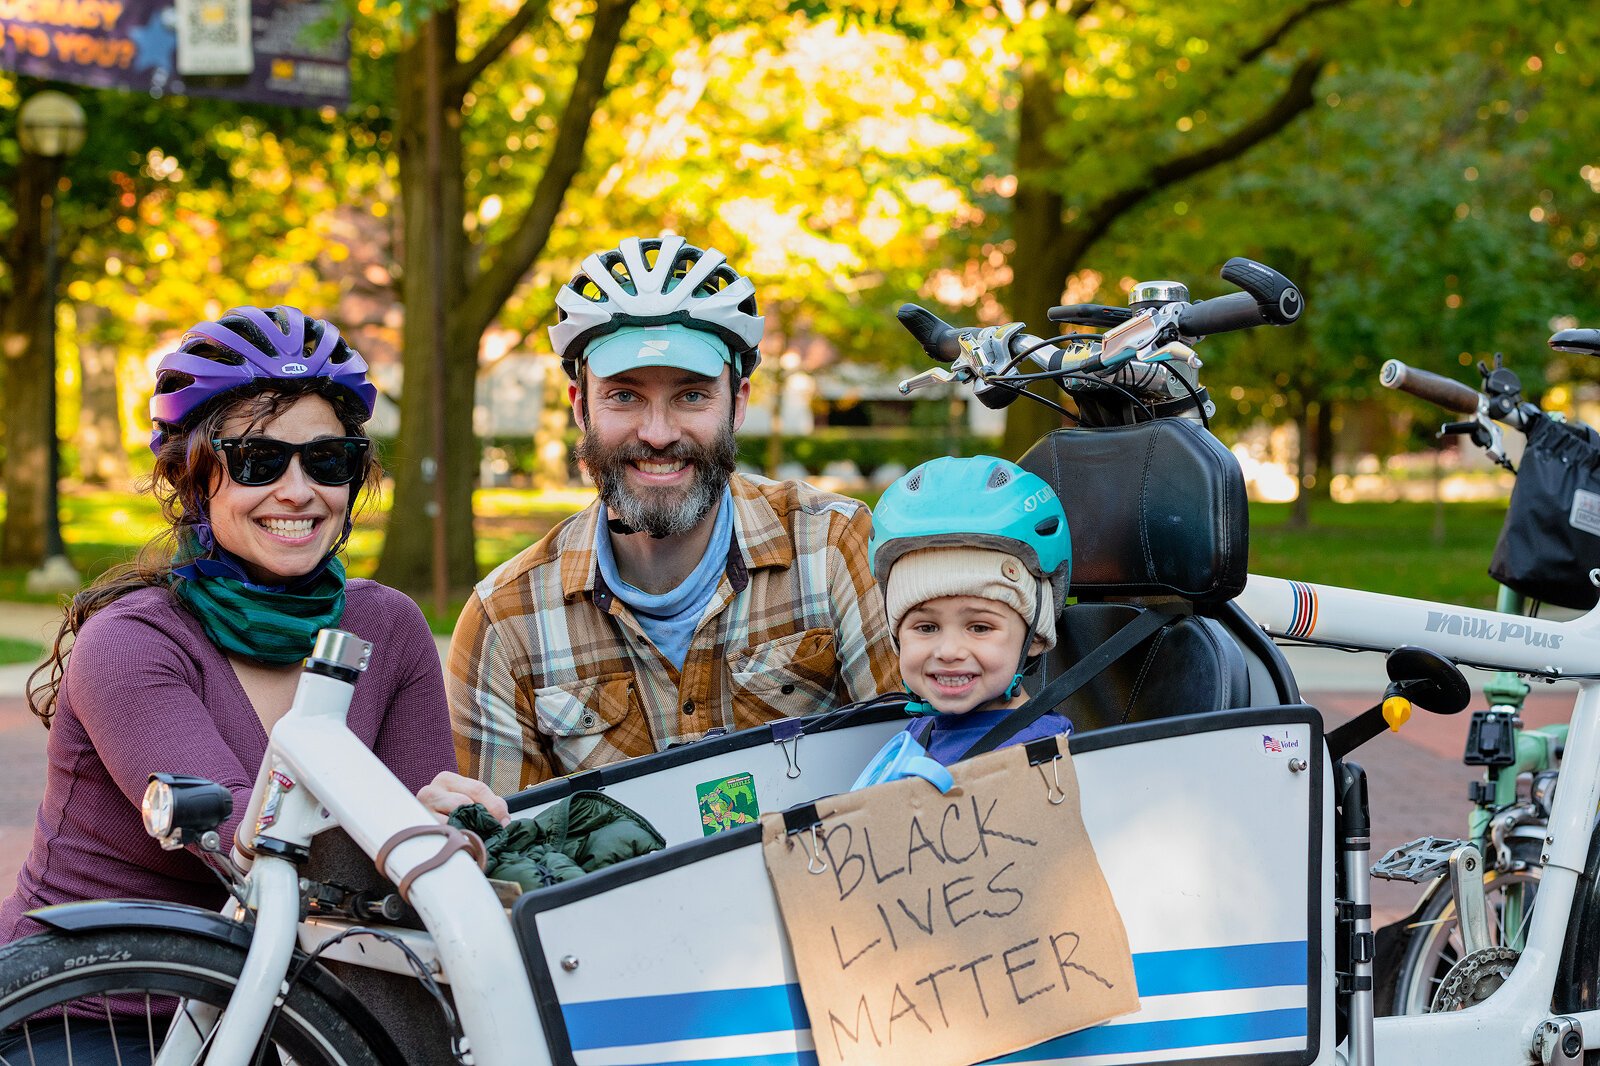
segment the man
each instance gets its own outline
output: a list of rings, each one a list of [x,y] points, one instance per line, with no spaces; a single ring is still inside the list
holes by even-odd
[[[464,610],[449,650],[447,685],[461,771],[503,794],[560,775],[658,751],[722,727],[730,731],[824,710],[900,686],[881,598],[866,561],[871,518],[862,503],[796,483],[735,474],[735,431],[743,422],[763,328],[751,282],[728,267],[722,255],[668,237],[624,240],[618,249],[590,256],[557,297],[558,319],[549,336],[572,382],[568,394],[582,435],[576,453],[600,489],[597,501],[480,581]]]

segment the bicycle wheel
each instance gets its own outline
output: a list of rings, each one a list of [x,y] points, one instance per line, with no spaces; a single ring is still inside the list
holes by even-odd
[[[203,1062],[215,1022],[228,1003],[246,955],[241,949],[188,934],[138,930],[111,930],[89,934],[42,933],[0,948],[0,1066],[82,1066],[103,1063],[124,1066],[147,1066],[166,1045],[182,1050],[178,1062]],[[321,993],[299,981],[285,1002],[270,1033],[271,1052],[261,1061],[276,1066],[382,1066],[379,1059],[352,1024]]]
[[[1410,927],[1394,984],[1394,995],[1389,1012],[1395,1015],[1429,1013],[1442,986],[1464,954],[1453,897],[1445,884],[1431,899],[1416,922]],[[1490,947],[1519,952],[1523,945],[1543,868],[1528,857],[1537,858],[1537,850],[1518,849],[1516,854],[1523,867],[1501,874],[1490,871],[1485,880]],[[1502,954],[1497,958],[1485,957],[1486,970],[1504,968],[1512,959]],[[1491,972],[1479,986],[1486,991],[1498,986]]]

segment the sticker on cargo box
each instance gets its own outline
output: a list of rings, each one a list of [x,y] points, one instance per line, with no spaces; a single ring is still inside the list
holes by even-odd
[[[742,825],[756,823],[760,812],[752,773],[745,773],[697,785],[696,789],[703,834],[707,836]]]

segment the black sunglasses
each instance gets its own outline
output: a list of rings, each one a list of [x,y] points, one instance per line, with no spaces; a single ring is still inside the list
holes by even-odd
[[[364,437],[338,437],[322,438],[296,444],[262,436],[242,437],[214,438],[212,444],[223,454],[230,477],[237,484],[254,487],[272,484],[286,472],[293,457],[299,454],[305,474],[313,481],[326,486],[350,485],[364,469],[371,441]]]

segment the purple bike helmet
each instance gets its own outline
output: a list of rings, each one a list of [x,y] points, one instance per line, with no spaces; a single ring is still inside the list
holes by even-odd
[[[266,309],[250,306],[231,308],[217,321],[199,323],[185,333],[177,349],[162,359],[157,370],[155,392],[149,408],[153,426],[151,450],[159,453],[168,432],[180,429],[195,412],[215,398],[260,381],[295,381],[320,379],[351,394],[370,419],[378,390],[367,380],[367,364],[360,354],[345,342],[332,322],[310,318],[296,308],[281,305]]]

